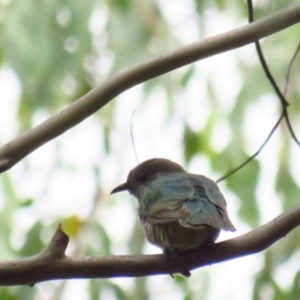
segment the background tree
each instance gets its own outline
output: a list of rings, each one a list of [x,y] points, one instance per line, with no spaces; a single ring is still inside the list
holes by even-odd
[[[109,197],[110,190],[117,183],[123,182],[128,171],[136,164],[130,142],[130,124],[132,112],[136,109],[133,127],[137,150],[140,161],[152,157],[166,157],[186,165],[189,170],[216,179],[235,168],[258,149],[280,116],[281,105],[263,72],[253,45],[204,60],[151,80],[126,92],[81,124],[37,150],[1,176],[0,203],[0,218],[1,260],[23,257],[39,253],[49,241],[58,223],[62,222],[71,240],[67,254],[84,256],[118,254],[158,253],[155,249],[145,242],[128,196]],[[0,140],[3,144],[56,113],[117,71],[155,55],[247,23],[247,7],[245,3],[228,3],[224,1],[174,1],[171,7],[166,1],[86,1],[82,4],[65,1],[63,5],[49,1],[39,2],[2,1],[0,8],[1,33],[0,70]],[[262,254],[196,270],[188,280],[177,275],[174,280],[167,276],[150,278],[97,280],[74,282],[46,282],[32,287],[4,287],[0,289],[0,299],[67,298],[76,293],[87,299],[126,298],[144,299],[171,296],[180,299],[268,299],[297,298],[299,294],[299,229],[294,231]],[[298,149],[283,122],[260,156],[221,184],[239,235],[272,219],[281,212],[296,205],[299,193]],[[262,44],[271,71],[279,86],[283,89],[288,66],[298,42],[299,24],[265,39]],[[288,100],[291,104],[289,114],[295,132],[299,133],[298,98],[299,57],[295,60],[289,82]],[[255,2],[255,19],[270,14],[296,1],[278,1],[270,3]],[[245,287],[233,292],[233,284]],[[224,234],[221,239],[231,238],[233,234]]]

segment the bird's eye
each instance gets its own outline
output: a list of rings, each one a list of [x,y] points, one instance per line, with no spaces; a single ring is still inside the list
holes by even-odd
[[[145,183],[147,179],[147,178],[146,174],[140,174],[138,177],[138,181],[141,183]]]

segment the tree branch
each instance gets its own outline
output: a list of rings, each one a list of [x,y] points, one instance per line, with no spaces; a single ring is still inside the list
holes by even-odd
[[[97,111],[118,95],[130,88],[141,83],[186,65],[205,58],[246,45],[267,36],[300,22],[300,3],[298,3],[262,19],[246,25],[234,30],[189,45],[176,50],[159,55],[135,66],[126,69],[114,75],[100,86],[95,88],[62,111],[39,125],[23,134],[0,148],[0,173],[9,169],[15,164],[42,145],[58,136],[79,123]]]
[[[28,258],[0,263],[0,285],[28,285],[32,286],[36,283],[50,280],[82,278],[97,278],[130,277],[147,276],[161,274],[183,273],[183,270],[190,270],[240,257],[257,253],[264,250],[286,235],[295,228],[300,225],[300,205],[280,215],[271,221],[248,233],[236,238],[215,244],[214,247],[197,249],[183,252],[174,260],[167,262],[164,255],[124,256],[111,256],[84,258],[74,258],[66,257],[64,253],[69,240],[60,224],[48,247],[39,254]]]

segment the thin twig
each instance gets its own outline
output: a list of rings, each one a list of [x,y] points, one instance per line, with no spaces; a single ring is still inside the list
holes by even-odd
[[[284,95],[280,90],[273,77],[269,69],[265,59],[258,39],[257,41],[256,39],[255,44],[256,50],[263,69],[273,88],[279,98],[281,102],[283,113],[291,136],[298,146],[300,146],[300,143],[298,139],[295,134],[289,119],[288,110],[287,112],[287,107],[289,104]],[[248,5],[249,21],[250,23],[253,22],[253,9],[252,0],[247,0]]]
[[[289,105],[288,101],[285,98],[281,92],[274,79],[269,69],[261,49],[260,45],[259,40],[257,40],[253,43],[255,43],[256,50],[263,69],[267,77],[276,93],[280,100],[283,108]],[[249,23],[251,23],[254,21],[252,0],[247,0],[248,5],[248,9]]]
[[[288,89],[290,75],[292,67],[293,64],[300,50],[300,41],[299,41],[296,49],[294,55],[293,55],[291,60],[288,66],[287,75],[286,73],[285,87],[283,92],[283,96],[284,95],[286,96]]]
[[[136,149],[134,137],[133,130],[133,125],[134,115],[136,110],[134,110],[131,117],[130,131],[131,141],[135,157],[137,163],[138,165],[139,161]]]
[[[289,105],[288,101],[285,98],[288,88],[289,77],[292,65],[300,49],[300,41],[297,48],[289,64],[286,79],[286,83],[285,88],[282,94],[272,75],[269,69],[265,59],[260,45],[259,40],[255,40],[255,45],[258,56],[263,69],[272,86],[275,91],[281,102],[282,108],[282,113],[280,118],[275,125],[271,131],[267,138],[257,152],[256,152],[251,156],[244,162],[239,166],[231,171],[216,181],[219,182],[225,179],[242,168],[246,165],[257,156],[264,147],[269,140],[272,135],[279,125],[282,119],[285,118],[290,133],[294,141],[295,141],[299,147],[300,143],[295,134],[289,119],[287,108]],[[252,23],[254,21],[253,12],[253,6],[251,0],[247,0],[248,8],[248,15],[249,23]]]
[[[259,149],[251,156],[244,162],[239,166],[220,178],[216,181],[217,183],[227,178],[242,168],[258,155],[267,143],[273,134],[276,130],[282,120],[285,116],[283,112],[279,119],[274,126],[270,132],[268,136]]]
[[[285,114],[285,119],[290,133],[292,137],[292,138],[299,147],[300,145],[300,143],[298,139],[295,134],[291,124],[290,121],[288,113]]]

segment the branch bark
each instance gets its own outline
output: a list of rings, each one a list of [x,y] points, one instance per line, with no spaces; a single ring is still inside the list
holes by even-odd
[[[101,85],[92,90],[65,109],[34,128],[26,132],[0,148],[0,173],[9,169],[19,161],[42,145],[55,138],[87,118],[101,108],[118,95],[130,88],[141,83],[186,65],[202,59],[246,45],[300,22],[300,3],[298,3],[271,15],[237,29],[189,45],[176,50],[165,53],[117,73]]]
[[[197,249],[185,252],[179,255],[176,259],[169,262],[166,261],[164,255],[122,256],[112,256],[81,258],[73,258],[67,257],[64,253],[69,240],[60,224],[48,247],[41,253],[32,257],[13,261],[9,261],[0,263],[0,285],[33,285],[37,283],[50,280],[82,278],[98,278],[129,277],[152,276],[150,275],[181,273],[186,274],[186,270],[190,270],[240,257],[257,253],[264,250],[286,235],[295,228],[300,225],[300,205],[280,215],[271,221],[248,233],[236,238],[215,244],[214,247]]]

